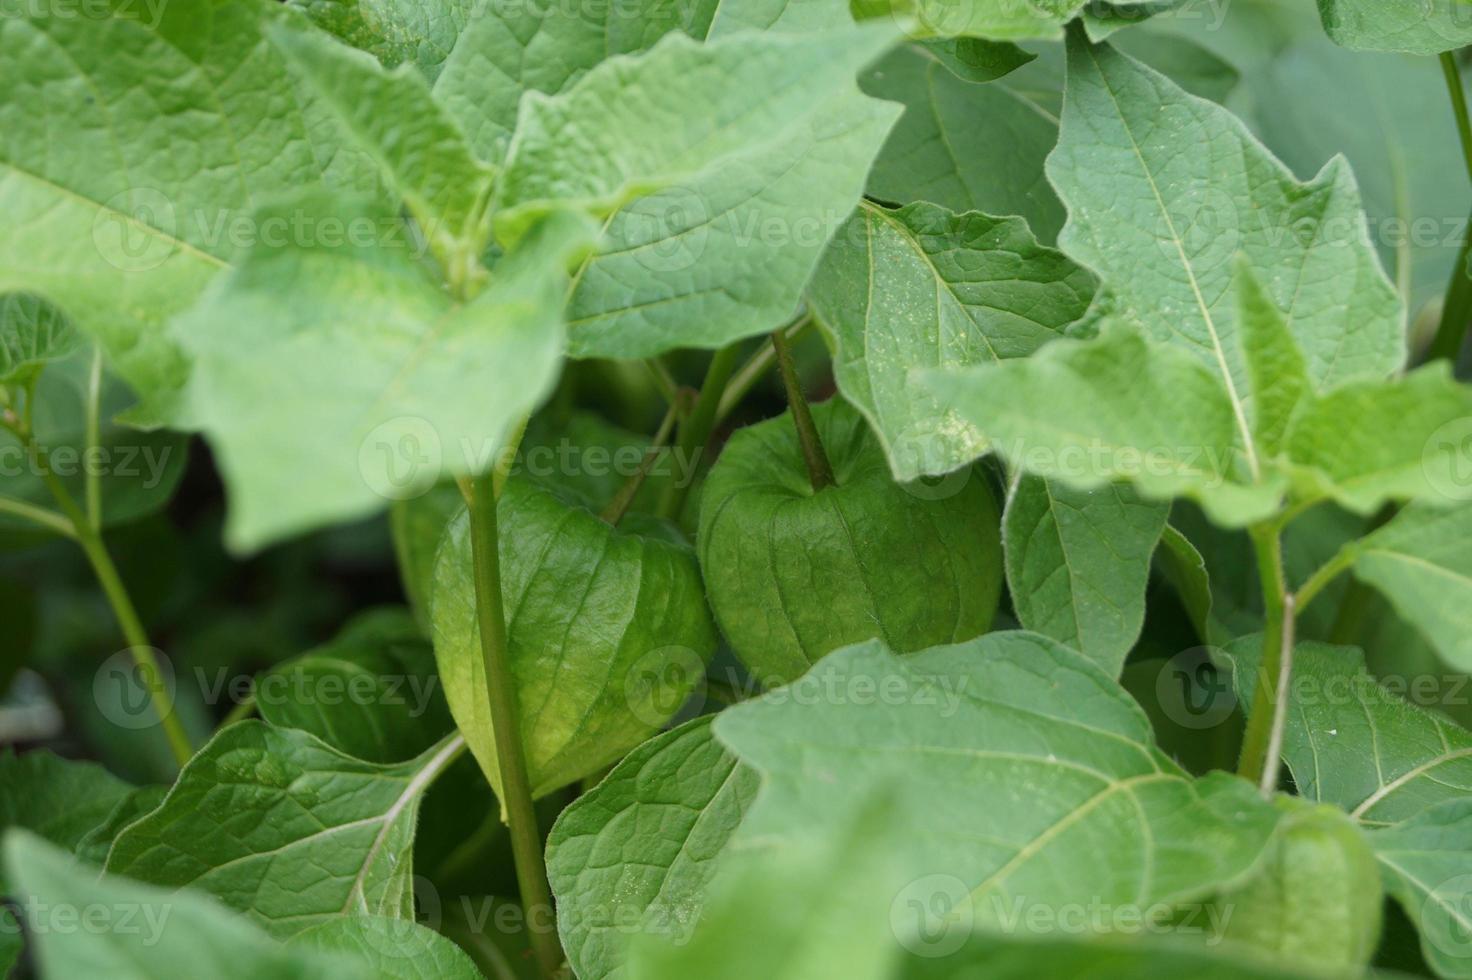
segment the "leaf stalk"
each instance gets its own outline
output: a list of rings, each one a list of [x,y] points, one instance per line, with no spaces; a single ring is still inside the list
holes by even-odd
[[[797,374],[789,343],[782,329],[772,333],[772,343],[806,466],[815,493],[836,484],[831,464],[824,449]]]

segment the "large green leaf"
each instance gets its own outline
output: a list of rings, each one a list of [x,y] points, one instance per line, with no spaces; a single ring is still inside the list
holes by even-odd
[[[1318,171],[1334,154],[1342,152],[1353,166],[1364,200],[1373,239],[1414,315],[1444,293],[1458,252],[1467,194],[1466,165],[1456,140],[1450,137],[1445,78],[1433,59],[1347,51],[1316,35],[1298,41],[1249,78],[1255,97],[1254,115],[1267,145],[1296,172],[1306,177]],[[1347,104],[1357,107],[1353,114],[1334,111]]]
[[[911,384],[908,372],[915,367],[961,367],[1030,355],[1085,316],[1096,284],[1090,275],[1056,251],[1039,245],[1021,218],[994,218],[976,211],[958,215],[924,202],[893,211],[865,202],[840,231],[826,253],[809,288],[809,301],[833,348],[835,377],[844,396],[865,415],[888,455],[896,480],[947,473],[980,455],[986,447],[975,431],[928,399]]]
[[[527,219],[557,201],[579,202],[608,215],[603,249],[576,272],[569,309],[570,349],[577,356],[645,357],[676,347],[715,347],[773,329],[790,317],[825,246],[859,199],[866,171],[896,115],[896,109],[858,94],[853,76],[891,44],[892,30],[878,27],[796,35],[739,34],[702,44],[675,32],[641,55],[604,62],[558,96],[527,92],[499,189],[498,233],[513,239]]]
[[[717,642],[694,555],[670,525],[632,513],[613,528],[574,496],[525,478],[512,477],[498,502],[501,583],[507,618],[510,668],[514,678],[531,782],[539,797],[600,770],[654,734],[680,707],[702,679]],[[463,512],[448,526],[438,554],[432,604],[435,652],[450,709],[492,785],[499,789],[499,776],[476,609],[469,513]]]
[[[1445,801],[1393,826],[1373,831],[1369,837],[1382,866],[1387,890],[1394,896],[1417,927],[1425,959],[1439,977],[1472,978],[1472,914],[1468,913],[1472,895],[1472,797]]]
[[[434,99],[425,78],[407,65],[388,73],[375,59],[317,33],[276,28],[268,32],[273,43],[340,119],[344,139],[378,165],[386,183],[409,210],[429,247],[452,283],[468,282],[489,236],[488,200],[492,181],[492,168],[476,160],[459,125]]]
[[[1435,804],[1472,795],[1472,734],[1435,712],[1410,704],[1380,684],[1365,669],[1363,655],[1357,649],[1304,641],[1296,646],[1283,754],[1300,794],[1308,799],[1338,805],[1369,826],[1389,825],[1412,817]],[[1228,645],[1227,651],[1236,666],[1234,683],[1244,711],[1251,711],[1260,660],[1260,636],[1248,636]]]
[[[906,879],[943,878],[956,908],[985,930],[1035,930],[1028,913],[1083,899],[1138,908],[1190,900],[1225,883],[1253,866],[1279,818],[1246,782],[1221,774],[1193,781],[1153,746],[1149,721],[1132,699],[1100,668],[1075,652],[1033,633],[999,633],[900,659],[874,641],[833,653],[797,684],[724,711],[714,724],[717,737],[763,776],[762,790],[732,843],[794,851],[835,830],[835,824],[876,791],[892,797],[900,827],[874,843],[890,851]]]
[[[1003,526],[1007,573],[1015,613],[1024,628],[1046,635],[1088,656],[1112,675],[1117,677],[1143,626],[1152,556],[1164,530],[1170,507],[1143,501],[1126,486],[1115,485],[1092,491],[1079,491],[1035,477],[1021,476],[1014,483],[1008,497]]]
[[[6,788],[0,799],[0,831],[16,828],[25,829],[66,850],[75,850],[88,833],[107,819],[112,810],[128,796],[131,787],[96,764],[66,760],[48,751],[35,751],[20,755],[8,748],[0,753],[0,784]],[[0,874],[0,892],[8,891],[6,878]]]
[[[0,19],[0,74],[11,81],[0,96],[0,264],[0,293],[27,289],[49,297],[103,343],[118,370],[149,404],[145,417],[178,416],[170,398],[184,378],[184,362],[162,329],[170,317],[190,305],[214,275],[231,260],[239,243],[262,232],[243,219],[264,195],[290,188],[335,185],[370,191],[375,180],[372,162],[344,149],[322,106],[301,90],[262,34],[263,25],[297,20],[294,13],[269,0],[217,0],[161,5],[153,17],[139,17],[133,0],[107,0],[84,16],[49,16],[44,7],[22,4]]]
[[[394,214],[366,203],[314,196],[286,201],[257,212],[261,221],[306,219],[306,233],[259,245],[195,309],[175,324],[175,334],[196,356],[188,392],[190,409],[217,451],[232,499],[227,538],[236,548],[251,548],[312,526],[371,513],[393,499],[418,493],[444,476],[481,472],[489,466],[509,428],[538,404],[554,382],[563,350],[561,310],[567,283],[566,263],[584,251],[592,233],[581,217],[556,212],[495,265],[492,284],[466,303],[452,300],[417,260]],[[372,233],[330,238],[311,234],[317,218]]]
[[[1059,239],[1064,250],[1097,273],[1115,298],[1116,313],[1139,324],[1148,335],[1196,355],[1222,383],[1245,434],[1250,392],[1234,278],[1239,255],[1254,272],[1286,320],[1306,360],[1309,375],[1320,392],[1353,379],[1380,380],[1400,366],[1405,357],[1403,308],[1369,241],[1358,192],[1347,164],[1336,158],[1312,182],[1301,184],[1225,109],[1187,94],[1165,77],[1106,45],[1092,45],[1076,34],[1069,40],[1069,78],[1059,145],[1048,161],[1048,175],[1069,209],[1069,222]]]
[[[1472,668],[1472,503],[1446,509],[1412,505],[1384,527],[1349,547],[1355,575],[1386,595],[1404,619],[1424,633],[1444,659],[1462,669]]]
[[[288,5],[302,9],[318,26],[354,46],[371,53],[386,67],[393,68],[406,63],[414,65],[430,80],[440,73],[463,31],[492,8],[500,5],[486,0],[298,0],[286,0]]]
[[[114,843],[107,861],[107,872],[174,888],[195,887],[242,911],[273,935],[283,938],[340,915],[362,913],[412,918],[412,842],[417,811],[426,788],[465,747],[462,739],[449,739],[410,762],[386,766],[354,760],[304,732],[248,721],[224,728],[187,763],[162,805],[123,830]]]
[[[107,977],[117,980],[149,980],[178,975],[182,968],[195,980],[236,980],[245,976],[265,980],[331,980],[353,970],[353,962],[280,945],[243,918],[232,914],[200,892],[166,890],[111,875],[99,875],[35,836],[15,831],[4,837],[5,866],[23,904],[49,917],[32,925],[41,975],[48,978]],[[89,927],[77,927],[82,915]]]
[[[1472,42],[1472,5],[1465,0],[1319,0],[1319,7],[1326,31],[1339,44],[1352,48],[1402,52],[1417,55],[1432,55],[1460,48]]]
[[[412,617],[400,609],[381,609],[362,614],[346,625],[334,640],[286,662],[259,677],[255,686],[256,706],[262,719],[274,725],[307,731],[347,755],[369,762],[384,763],[402,762],[422,753],[454,728],[440,685],[432,651]]]
[[[581,980],[599,980],[626,975],[624,965],[632,930],[684,939],[693,930],[719,858],[756,794],[757,774],[736,762],[710,735],[710,717],[701,717],[649,741],[625,757],[599,785],[563,811],[548,837],[548,872],[557,902],[559,931],[570,963]]]

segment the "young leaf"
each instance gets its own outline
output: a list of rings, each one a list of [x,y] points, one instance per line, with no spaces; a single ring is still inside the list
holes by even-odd
[[[895,109],[858,94],[853,75],[891,44],[890,29],[875,28],[793,36],[744,33],[702,45],[676,32],[642,55],[606,61],[558,96],[527,93],[499,189],[498,235],[513,240],[528,218],[558,201],[587,205],[609,215],[604,248],[578,271],[569,309],[570,349],[575,356],[642,357],[678,347],[714,347],[773,329],[790,317],[827,242],[860,198],[865,174],[896,114]]]
[[[576,499],[528,479],[512,477],[498,502],[501,575],[509,642],[508,654],[517,691],[530,780],[538,797],[601,770],[655,733],[681,706],[702,679],[717,642],[693,553],[669,524],[629,514],[614,528]],[[449,525],[439,549],[432,603],[435,652],[450,708],[476,757],[499,794],[499,777],[479,638],[468,514],[463,512]]]
[[[1291,690],[1293,708],[1287,719],[1283,754],[1300,794],[1308,799],[1338,805],[1368,826],[1387,825],[1413,817],[1436,803],[1472,796],[1472,734],[1435,713],[1408,703],[1379,684],[1366,670],[1362,653],[1357,649],[1304,641],[1296,646]],[[1230,644],[1226,649],[1235,665],[1234,686],[1244,711],[1251,711],[1261,647],[1261,636],[1250,636]]]
[[[581,980],[603,980],[623,976],[630,937],[629,923],[638,922],[638,931],[682,939],[695,927],[718,859],[757,793],[757,775],[730,756],[711,736],[709,715],[649,740],[624,758],[600,784],[564,810],[548,837],[548,873],[557,902],[559,931],[572,968]]]
[[[1336,43],[1351,48],[1399,52],[1416,55],[1432,55],[1458,49],[1472,42],[1472,14],[1465,0],[1319,0],[1319,8],[1326,31]]]
[[[25,829],[68,851],[77,849],[87,834],[107,819],[112,810],[128,797],[131,787],[96,764],[66,760],[48,751],[32,751],[20,756],[9,748],[0,752],[0,784],[6,788],[0,799],[0,831],[16,828]],[[0,874],[0,892],[9,892],[7,880]]]
[[[349,758],[307,733],[249,721],[222,729],[185,767],[161,806],[124,829],[112,846],[106,871],[164,887],[200,889],[239,910],[276,937],[286,937],[345,913],[412,917],[412,838],[418,807],[426,789],[465,746],[459,738],[447,740],[414,760],[387,767]]]
[[[492,168],[473,158],[464,133],[433,97],[424,77],[407,65],[388,73],[374,58],[315,32],[274,28],[267,32],[272,43],[321,96],[323,101],[341,120],[344,138],[379,165],[387,185],[402,200],[452,283],[470,275],[490,235],[486,209],[492,181]]]
[[[1354,574],[1386,595],[1404,619],[1425,634],[1445,660],[1463,670],[1472,669],[1472,505],[1464,504],[1444,510],[1422,505],[1409,506],[1384,527],[1351,546]]]
[[[1047,174],[1069,209],[1069,222],[1059,239],[1064,250],[1097,273],[1118,301],[1118,310],[1152,336],[1195,355],[1221,381],[1237,418],[1251,470],[1259,470],[1255,447],[1247,444],[1249,391],[1233,281],[1236,256],[1243,256],[1291,327],[1306,360],[1309,376],[1320,392],[1353,379],[1380,380],[1399,367],[1405,356],[1403,309],[1370,244],[1358,192],[1345,161],[1336,158],[1309,184],[1301,184],[1225,109],[1189,95],[1155,71],[1105,45],[1093,46],[1076,31],[1069,39],[1069,74],[1059,146],[1049,158]]]
[[[31,293],[12,293],[0,297],[0,385],[22,382],[34,376],[45,364],[63,359],[83,346],[84,338],[74,328],[71,320],[54,305]]]
[[[468,302],[456,302],[418,264],[392,213],[366,203],[316,196],[281,202],[257,212],[261,222],[305,221],[304,231],[274,244],[260,243],[174,329],[196,358],[188,393],[192,413],[213,441],[232,496],[227,538],[234,547],[248,550],[312,526],[371,513],[390,499],[411,496],[445,476],[481,472],[493,461],[510,426],[537,406],[554,381],[563,350],[561,314],[569,261],[587,249],[592,231],[583,219],[566,212],[554,214],[496,264],[491,285]],[[329,227],[357,229],[358,233],[326,238]]]
[[[1472,918],[1468,913],[1468,903],[1472,896],[1472,799],[1464,798],[1440,803],[1399,824],[1373,831],[1369,837],[1383,870],[1386,889],[1396,898],[1419,931],[1423,954],[1437,976],[1451,978],[1472,977],[1472,944],[1469,940]]]
[[[1273,458],[1281,452],[1286,435],[1300,406],[1312,394],[1313,388],[1304,357],[1286,319],[1265,291],[1259,278],[1247,263],[1239,258],[1235,283],[1238,296],[1238,318],[1250,398],[1247,408],[1252,441],[1263,458]]]
[[[177,975],[184,964],[192,980],[236,980],[244,976],[268,980],[330,980],[352,973],[352,962],[281,946],[240,916],[232,914],[202,893],[162,889],[111,875],[98,875],[95,868],[80,867],[72,858],[34,835],[12,831],[4,839],[5,870],[23,904],[73,918],[39,923],[34,935],[41,975],[52,978],[102,976],[124,980],[144,980]],[[91,927],[76,928],[77,916],[84,916]],[[96,910],[109,914],[99,929]]]
[[[1198,357],[1175,346],[1154,344],[1126,325],[1106,325],[1100,337],[1088,342],[1058,341],[1031,357],[957,372],[918,372],[920,386],[981,431],[995,449],[1020,470],[1089,491],[1127,478],[1147,500],[1186,496],[1200,503],[1217,523],[1240,527],[1272,515],[1279,508],[1286,481],[1275,472],[1256,482],[1248,478],[1242,421],[1226,387]]]
[[[983,474],[966,469],[936,486],[895,484],[881,448],[857,411],[840,399],[813,407],[812,416],[833,467],[836,484],[816,491],[806,470],[793,419],[786,414],[738,431],[724,448],[703,489],[697,545],[711,607],[733,652],[762,684],[770,686],[794,680],[831,650],[878,636],[900,653],[970,639],[987,631],[995,615],[1003,578],[996,502]]]
[[[375,977],[384,980],[417,980],[424,977],[439,980],[482,980],[482,975],[469,956],[450,939],[414,921],[366,915],[353,915],[331,919],[292,936],[286,945],[288,949],[311,951],[353,967],[354,975]]]
[[[861,800],[882,789],[891,790],[902,830],[874,842],[892,852],[907,880],[939,874],[954,880],[956,908],[968,910],[979,928],[995,931],[1033,930],[1027,911],[1091,896],[1093,901],[1143,908],[1199,895],[1243,874],[1259,857],[1280,816],[1245,781],[1219,774],[1194,782],[1153,746],[1148,718],[1112,678],[1084,657],[1034,633],[1000,633],[900,659],[874,641],[831,654],[797,685],[726,710],[715,721],[716,736],[763,777],[762,789],[732,844],[784,848],[808,846]],[[913,833],[918,826],[946,829],[944,833]],[[843,773],[842,778],[814,778],[815,773]]]
[[[1198,637],[1203,643],[1213,644],[1228,633],[1216,618],[1213,608],[1214,602],[1213,585],[1205,559],[1189,538],[1172,524],[1167,524],[1160,539],[1160,545],[1155,554],[1155,563],[1164,577],[1175,589]]]
[[[1030,355],[1083,317],[1095,292],[1093,277],[1056,251],[1038,245],[1022,218],[995,218],[976,212],[956,214],[923,202],[892,211],[864,201],[829,246],[809,288],[809,301],[834,350],[834,377],[846,399],[865,415],[888,455],[897,480],[947,473],[976,458],[986,447],[974,430],[941,409],[910,383],[909,370],[915,366],[965,366]]]
[[[444,67],[447,57],[464,30],[494,6],[486,0],[307,0],[286,0],[288,6],[300,8],[318,26],[351,45],[374,55],[385,67],[395,68],[404,63],[413,64],[427,79],[434,80]]]
[[[403,610],[387,608],[360,614],[329,643],[282,664],[261,676],[256,683],[256,703],[261,719],[275,726],[307,731],[348,756],[374,763],[402,762],[425,751],[455,728],[439,686],[432,647],[424,640],[415,621]]]
[[[187,7],[161,6],[154,17],[139,17],[133,0],[107,0],[85,17],[52,16],[32,4],[0,19],[0,75],[13,81],[0,94],[0,199],[0,292],[31,290],[60,303],[80,328],[102,340],[114,366],[146,402],[139,414],[155,421],[178,413],[172,400],[185,376],[185,363],[162,329],[172,315],[187,308],[236,251],[243,218],[261,197],[284,189],[336,185],[370,191],[376,178],[370,162],[342,150],[337,134],[314,99],[301,91],[262,33],[263,25],[297,20],[297,15],[271,0],[202,0]]]
[[[1141,500],[1127,486],[1115,485],[1092,491],[1079,491],[1035,477],[1022,476],[1013,483],[1003,520],[1003,538],[1009,587],[1018,621],[1027,629],[1046,635],[1084,654],[1116,678],[1142,629],[1152,556],[1164,530],[1170,507]]]

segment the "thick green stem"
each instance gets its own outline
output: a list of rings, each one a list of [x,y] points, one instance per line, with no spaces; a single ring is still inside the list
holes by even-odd
[[[716,415],[716,421],[719,425],[731,414],[775,363],[776,354],[774,345],[762,344],[733,375],[719,404]],[[805,316],[792,324],[783,328],[784,337],[790,343],[800,337],[814,321],[812,316]]]
[[[501,794],[509,828],[516,872],[531,943],[543,977],[552,978],[559,972],[563,958],[555,927],[555,918],[543,855],[542,843],[525,756],[514,677],[511,670],[500,574],[495,474],[479,476],[470,482],[469,509],[477,616],[488,699],[501,786]]]
[[[675,449],[685,460],[694,461],[697,454],[703,451],[708,443],[715,426],[717,409],[735,368],[740,345],[732,344],[717,351],[712,358],[695,405],[681,425]],[[679,481],[671,484],[661,502],[660,515],[668,519],[677,520],[690,490],[690,481]]]
[[[100,442],[102,363],[102,348],[98,346],[94,349],[89,371],[85,413],[86,425],[83,460],[91,460]],[[85,468],[85,508],[88,520],[94,528],[100,529],[103,521],[102,508],[101,477],[98,467],[89,463]]]
[[[818,433],[800,383],[787,339],[781,329],[772,334],[772,343],[809,476],[814,491],[817,492],[835,484],[834,474]]]
[[[1293,604],[1288,594],[1284,569],[1280,528],[1275,524],[1252,529],[1252,535],[1262,587],[1266,619],[1259,668],[1237,773],[1258,785],[1276,785],[1279,758],[1270,756],[1280,713],[1280,700],[1286,705],[1288,673],[1291,669],[1291,656]]]
[[[635,473],[630,476],[601,513],[600,517],[609,524],[616,526],[623,517],[642,487],[668,442],[680,409],[678,399],[672,403]]]
[[[1319,568],[1297,592],[1297,612],[1301,614],[1323,590],[1354,564],[1357,554],[1353,544],[1344,547],[1328,562]]]
[[[1472,259],[1472,218],[1464,232],[1464,243],[1458,255],[1444,301],[1441,321],[1436,335],[1426,355],[1427,361],[1444,360],[1456,361],[1464,344],[1467,325],[1472,321],[1472,270],[1468,267]],[[1469,174],[1472,177],[1472,122],[1459,69],[1454,53],[1448,52],[1440,57]]]
[[[28,425],[22,425],[12,418],[6,420],[6,425],[24,444],[66,521],[70,523],[70,535],[83,550],[107,599],[146,689],[177,763],[181,766],[193,755],[192,746],[173,707],[156,658],[140,619],[97,527],[82,510],[52,470],[46,449],[35,440]]]

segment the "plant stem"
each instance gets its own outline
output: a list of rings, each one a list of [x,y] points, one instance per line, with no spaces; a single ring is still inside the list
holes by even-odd
[[[1285,649],[1285,641],[1291,642],[1293,628],[1289,620],[1292,616],[1292,602],[1288,594],[1284,569],[1280,527],[1276,523],[1253,528],[1251,533],[1261,579],[1266,617],[1261,659],[1237,773],[1260,786],[1269,781],[1276,786],[1278,759],[1269,757],[1281,698],[1286,700],[1287,673],[1291,668],[1291,651]]]
[[[151,645],[134,606],[102,538],[100,529],[94,526],[52,470],[47,450],[36,441],[28,425],[23,427],[8,419],[5,424],[24,444],[65,519],[71,526],[71,536],[83,550],[106,597],[127,644],[177,763],[181,766],[194,754],[191,744],[169,700],[169,695]]]
[[[100,445],[101,388],[102,376],[102,348],[98,344],[94,349],[89,372],[85,411],[86,426],[83,458],[84,462],[92,458],[94,448]],[[100,529],[103,521],[100,473],[95,465],[89,463],[84,466],[85,476],[85,505],[88,521],[95,528]]]
[[[1428,361],[1443,360],[1456,360],[1464,343],[1467,324],[1472,320],[1472,270],[1468,267],[1472,258],[1472,218],[1464,232],[1464,242],[1459,252],[1444,301],[1441,321],[1436,335],[1426,355]],[[1472,178],[1472,122],[1459,69],[1454,53],[1448,52],[1441,55],[1441,61],[1469,174]]]
[[[742,366],[734,373],[717,409],[716,422],[721,423],[728,417],[774,364],[776,359],[775,346],[762,343]],[[810,314],[783,328],[786,341],[794,342],[815,322]]]
[[[1295,651],[1296,601],[1291,593],[1284,596],[1284,610],[1282,618],[1280,647],[1281,651],[1279,672],[1277,682],[1278,698],[1273,711],[1265,764],[1259,783],[1260,792],[1265,799],[1271,799],[1276,790],[1281,767],[1282,749],[1291,694],[1290,685]]]
[[[734,370],[740,344],[732,344],[717,351],[712,358],[695,405],[681,424],[675,450],[687,460],[693,460],[698,453],[704,450],[715,428],[717,408]],[[690,489],[690,484],[671,483],[661,503],[660,516],[677,521]]]
[[[601,518],[610,525],[617,526],[634,500],[663,451],[673,430],[679,408],[678,399],[672,403],[635,473],[627,480],[600,514]]]
[[[258,706],[255,694],[251,693],[232,707],[221,721],[216,731],[251,717],[255,712]]]
[[[781,329],[772,334],[772,343],[806,465],[814,492],[818,492],[835,484],[834,474],[813,420],[809,406],[803,394],[788,342]]]
[[[1352,566],[1358,555],[1353,545],[1346,545],[1327,563],[1319,568],[1298,591],[1296,597],[1296,609],[1299,614],[1329,585]]]
[[[71,524],[64,516],[47,508],[38,506],[22,500],[6,497],[0,497],[0,513],[8,513],[28,520],[38,525],[72,539],[76,537]]]
[[[525,756],[515,682],[510,665],[499,561],[496,478],[494,473],[470,480],[469,509],[477,616],[488,699],[501,786],[502,801],[506,811],[517,877],[533,950],[543,976],[550,979],[559,972],[563,958],[557,934],[540,833]],[[538,919],[544,909],[546,920]]]

